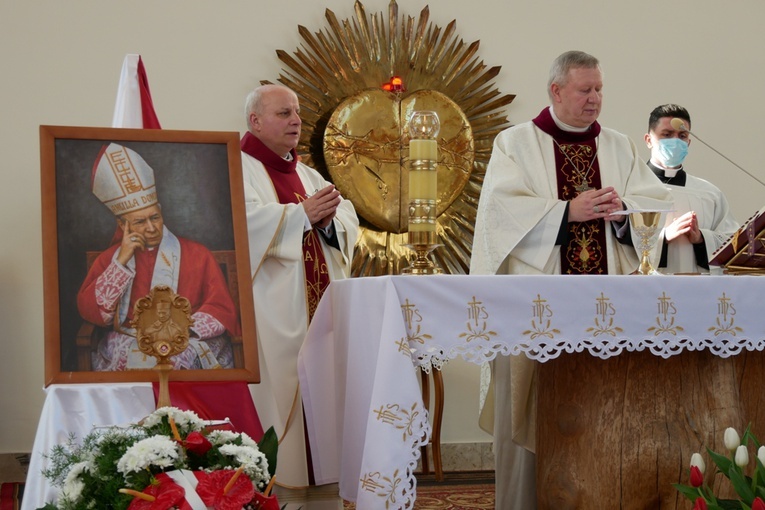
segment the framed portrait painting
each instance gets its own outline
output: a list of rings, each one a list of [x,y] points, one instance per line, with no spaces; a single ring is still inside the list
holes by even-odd
[[[55,126],[40,126],[45,339],[45,383],[142,382],[157,381],[156,359],[137,346],[135,304],[154,289],[167,287],[189,302],[191,318],[187,349],[173,357],[172,381],[242,380],[259,383],[258,361],[238,132],[181,131]]]

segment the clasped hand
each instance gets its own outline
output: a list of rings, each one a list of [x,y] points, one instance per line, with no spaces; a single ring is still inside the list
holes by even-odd
[[[326,228],[334,218],[338,207],[341,201],[341,197],[340,192],[336,190],[334,185],[328,185],[315,193],[307,197],[302,203],[306,215],[313,226],[321,228]]]
[[[612,186],[600,189],[591,189],[583,192],[569,202],[569,211],[568,216],[569,222],[581,222],[604,218],[607,221],[614,221],[621,224],[625,219],[625,215],[613,215],[614,212],[623,210],[623,204],[618,194]]]
[[[692,244],[699,244],[702,240],[702,235],[698,225],[697,217],[695,211],[690,211],[674,219],[665,229],[664,235],[667,242],[671,242],[681,236],[685,235]]]

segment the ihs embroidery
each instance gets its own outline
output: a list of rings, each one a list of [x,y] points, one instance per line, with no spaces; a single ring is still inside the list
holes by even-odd
[[[487,341],[493,336],[497,336],[497,333],[488,329],[488,325],[489,313],[483,305],[483,301],[478,301],[474,295],[472,301],[468,302],[467,312],[468,320],[466,324],[467,332],[463,332],[459,334],[458,338],[466,338],[467,343],[479,339]]]
[[[742,333],[743,329],[738,326],[734,326],[736,311],[732,300],[723,293],[721,297],[718,298],[718,310],[716,318],[716,326],[709,327],[707,331],[714,332],[715,337],[724,333],[736,336],[737,332]]]
[[[407,341],[411,342],[413,341],[422,344],[427,340],[431,339],[432,335],[422,332],[422,324],[423,318],[417,307],[414,303],[410,303],[407,297],[401,308],[407,328],[408,333],[407,337]]]
[[[547,337],[553,339],[555,334],[559,334],[560,330],[552,327],[552,323],[553,311],[546,299],[544,299],[538,294],[532,305],[532,318],[531,323],[532,329],[524,331],[522,335],[529,335],[531,339],[535,339],[541,336]]]
[[[593,333],[594,338],[603,334],[607,334],[615,337],[617,332],[620,333],[624,330],[620,327],[615,325],[614,317],[617,313],[614,304],[601,291],[600,296],[595,299],[596,315],[594,321],[596,327],[587,328],[586,332]]]
[[[385,476],[379,472],[366,473],[360,480],[362,489],[385,499],[384,508],[389,508],[396,503],[396,497],[397,489],[402,480],[399,474],[399,470],[395,470],[392,476]]]
[[[661,296],[657,300],[658,313],[656,317],[656,322],[657,326],[651,326],[646,330],[656,335],[663,333],[667,333],[676,336],[680,331],[684,331],[683,327],[679,325],[675,325],[675,316],[677,312],[674,301],[663,292]]]

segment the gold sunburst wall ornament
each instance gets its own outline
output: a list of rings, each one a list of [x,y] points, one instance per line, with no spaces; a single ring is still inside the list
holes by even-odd
[[[341,21],[328,8],[324,14],[330,26],[313,34],[303,26],[298,27],[303,42],[292,56],[278,49],[278,58],[288,67],[278,80],[299,95],[303,130],[297,150],[304,162],[322,172],[355,207],[362,223],[352,267],[354,277],[401,273],[412,253],[406,246],[409,147],[408,118],[416,110],[436,110],[442,125],[439,137],[437,233],[440,246],[431,254],[446,273],[468,273],[478,199],[495,136],[509,124],[503,110],[516,96],[501,94],[492,83],[501,67],[488,68],[477,56],[479,41],[467,45],[456,35],[456,20],[442,28],[429,23],[429,7],[424,7],[417,20],[399,15],[396,1],[389,2],[387,21],[382,12],[368,17],[361,2],[354,3],[355,18]]]

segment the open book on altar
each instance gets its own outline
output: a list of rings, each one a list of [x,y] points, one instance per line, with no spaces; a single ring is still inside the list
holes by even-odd
[[[714,252],[709,264],[723,267],[726,273],[765,274],[765,206],[749,218],[720,248]]]

